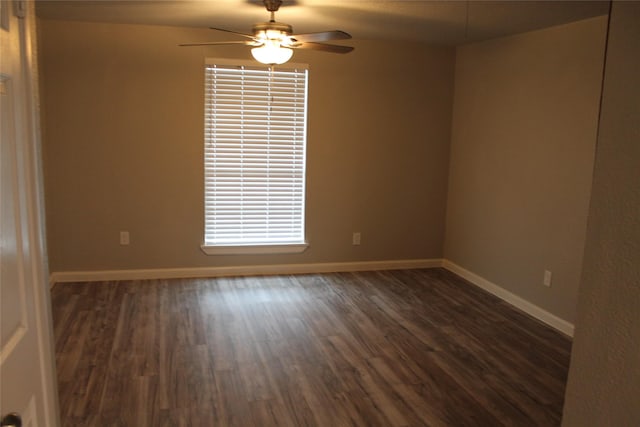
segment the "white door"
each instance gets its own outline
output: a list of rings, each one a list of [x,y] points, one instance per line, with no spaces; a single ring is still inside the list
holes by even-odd
[[[33,2],[0,0],[0,243],[0,420],[10,413],[20,413],[23,426],[59,426],[57,408],[50,303],[43,229],[37,101],[37,84],[35,80],[35,20]]]

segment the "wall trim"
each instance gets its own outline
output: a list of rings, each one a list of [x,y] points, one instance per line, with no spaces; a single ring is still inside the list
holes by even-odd
[[[480,288],[485,290],[510,304],[568,336],[572,338],[574,335],[574,325],[571,323],[554,315],[534,304],[524,299],[470,271],[446,259],[442,259],[442,267],[461,277]]]
[[[53,272],[49,275],[51,284],[60,283],[131,280],[186,278],[197,278],[256,275],[305,274],[360,271],[391,270],[442,267],[442,259],[415,259],[408,260],[367,261],[357,262],[294,264],[256,265],[249,265],[214,267],[144,269],[85,271]]]

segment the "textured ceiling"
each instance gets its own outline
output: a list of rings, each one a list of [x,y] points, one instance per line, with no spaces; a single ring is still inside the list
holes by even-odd
[[[608,10],[608,1],[419,1],[377,0],[285,0],[275,19],[292,25],[295,33],[301,33],[339,29],[349,32],[357,39],[388,40],[408,40],[435,44],[454,45],[497,37],[551,26],[605,14]],[[197,27],[220,27],[249,34],[253,23],[268,21],[269,15],[260,0],[210,0],[188,1],[149,0],[141,1],[93,1],[79,0],[71,1],[37,0],[37,16],[46,19],[75,20],[106,22]]]

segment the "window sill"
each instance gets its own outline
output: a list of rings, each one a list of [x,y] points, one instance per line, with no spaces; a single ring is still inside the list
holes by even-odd
[[[286,244],[252,245],[236,245],[232,246],[212,245],[201,245],[201,248],[204,253],[208,255],[237,255],[260,254],[286,254],[301,253],[305,251],[310,244],[306,243]]]

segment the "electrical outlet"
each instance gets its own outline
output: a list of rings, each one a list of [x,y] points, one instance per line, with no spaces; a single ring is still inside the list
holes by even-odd
[[[547,287],[551,287],[552,273],[551,271],[545,270],[544,272],[543,285]]]
[[[355,245],[360,245],[361,243],[361,233],[359,232],[354,232],[352,236],[352,244]]]
[[[130,236],[128,231],[120,231],[120,245],[129,245],[130,243]]]

